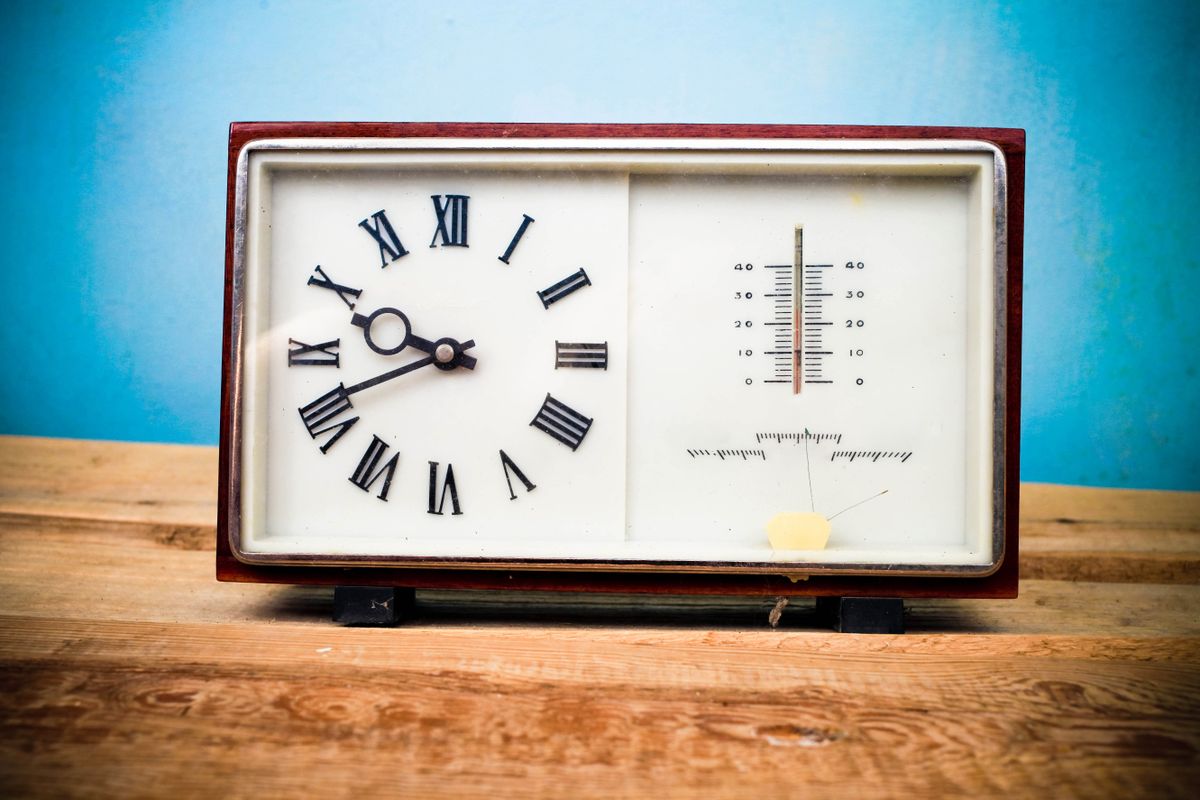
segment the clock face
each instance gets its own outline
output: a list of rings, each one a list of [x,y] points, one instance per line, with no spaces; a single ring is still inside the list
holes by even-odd
[[[987,144],[859,145],[852,143],[671,143],[533,142],[348,140],[336,143],[259,142],[243,153],[243,241],[237,270],[240,506],[233,549],[240,559],[263,563],[465,563],[759,571],[985,573],[1000,563],[996,453],[997,287],[1003,288],[1003,158]]]
[[[340,548],[382,547],[384,537],[396,548],[427,556],[442,553],[451,542],[458,553],[479,553],[495,526],[503,524],[514,547],[560,537],[570,541],[623,538],[627,303],[624,179],[610,175],[521,175],[420,170],[365,172],[342,177],[299,169],[275,176],[269,235],[271,252],[270,329],[262,344],[270,391],[266,412],[268,465],[264,514],[274,530],[319,532]]]

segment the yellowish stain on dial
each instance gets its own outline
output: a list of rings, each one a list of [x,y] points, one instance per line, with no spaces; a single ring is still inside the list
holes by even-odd
[[[831,523],[824,515],[813,512],[785,512],[774,515],[766,526],[768,537],[773,550],[821,550],[826,547],[831,533]]]

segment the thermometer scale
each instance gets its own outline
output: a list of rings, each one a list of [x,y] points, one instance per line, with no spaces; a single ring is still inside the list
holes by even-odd
[[[863,262],[847,261],[844,266],[846,278],[840,276],[833,263],[804,263],[803,258],[803,227],[797,226],[795,232],[795,260],[793,264],[764,264],[762,280],[770,282],[763,286],[760,325],[766,330],[761,339],[761,354],[767,362],[762,384],[789,385],[793,394],[799,395],[804,387],[835,383],[827,373],[826,365],[840,355],[846,359],[864,358],[865,354],[852,335],[856,328],[861,329],[868,323],[863,317],[871,305],[862,302],[866,297]],[[839,308],[845,309],[844,326],[850,335],[842,338],[828,309],[834,314]],[[836,351],[829,349],[840,342],[848,345]],[[755,264],[747,263],[742,268],[753,272]],[[840,306],[835,297],[847,301]],[[839,288],[843,291],[836,296],[833,290]]]

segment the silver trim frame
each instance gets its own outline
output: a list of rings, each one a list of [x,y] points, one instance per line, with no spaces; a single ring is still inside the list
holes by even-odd
[[[607,139],[598,144],[582,144],[588,140],[541,138],[503,140],[450,137],[443,139],[343,139],[310,137],[294,139],[264,139],[247,142],[237,156],[233,226],[233,267],[230,308],[229,441],[221,444],[229,449],[226,526],[231,554],[240,562],[255,566],[420,568],[612,572],[762,574],[802,579],[812,575],[844,576],[987,577],[1001,569],[1005,556],[1007,452],[1008,230],[1008,175],[1005,154],[993,143],[979,140],[898,139],[862,140],[784,139],[717,139],[669,138]],[[296,151],[479,150],[485,148],[494,151],[649,151],[717,152],[735,149],[740,152],[955,153],[991,153],[993,160],[993,317],[992,564],[983,565],[859,564],[834,565],[798,562],[638,561],[609,560],[350,555],[332,557],[319,554],[261,554],[244,552],[241,547],[242,410],[244,367],[245,272],[250,154],[259,151]]]

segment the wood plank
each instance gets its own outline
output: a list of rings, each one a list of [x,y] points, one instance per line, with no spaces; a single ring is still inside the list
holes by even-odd
[[[1195,532],[1200,526],[1200,492],[1162,491],[1105,488],[1037,483],[1023,483],[1022,488],[1022,518],[1031,522],[1060,521],[1079,524],[1115,522],[1121,525],[1138,525],[1144,530],[1163,530],[1180,529]]]
[[[772,598],[636,597],[555,593],[419,592],[416,621],[385,631],[331,625],[328,588],[217,583],[213,578],[214,449],[27,440],[0,438],[0,792],[7,796],[301,796],[375,793],[465,797],[764,796],[1192,796],[1200,780],[1200,588],[1187,571],[1099,569],[1103,582],[1082,580],[1082,564],[1105,552],[1114,558],[1195,557],[1195,496],[1034,486],[1026,491],[1024,547],[1073,580],[1025,580],[1016,601],[921,600],[910,603],[907,636],[845,636],[820,629],[809,600],[792,601],[776,630],[765,624]],[[1134,583],[1132,578],[1174,574],[1184,582]]]
[[[29,437],[0,437],[0,517],[14,517],[16,522],[35,515],[72,519],[85,528],[95,520],[131,523],[119,533],[164,541],[187,548],[211,550],[215,536],[216,448],[45,439]],[[1022,575],[1026,577],[1065,580],[1179,583],[1200,583],[1200,493],[1102,489],[1025,483],[1022,489],[1021,534]],[[171,486],[169,493],[151,487]]]
[[[303,607],[311,620],[326,623],[330,589],[245,584],[221,584],[213,580],[212,552],[194,549],[188,540],[154,535],[155,526],[86,524],[70,518],[0,517],[0,609],[20,609],[23,614],[53,618],[223,622],[238,619],[277,619]],[[1184,586],[1026,581],[1017,601],[911,601],[908,627],[917,630],[1065,633],[1084,635],[1200,634],[1200,586]],[[643,622],[659,619],[676,625],[718,620],[731,625],[753,624],[764,617],[774,601],[770,598],[665,597],[652,604],[634,596],[424,591],[418,595],[430,612],[459,617],[486,616],[503,619],[543,618],[628,620],[633,613]],[[814,626],[810,601],[797,601],[783,620]],[[47,591],[47,586],[70,587],[64,591]]]
[[[1116,657],[1100,641],[1089,651],[1013,648],[1005,655],[963,646],[979,636],[849,637],[808,633],[565,628],[418,626],[382,631],[284,624],[264,626],[122,622],[87,623],[6,617],[0,630],[0,777],[16,791],[98,794],[268,792],[345,794],[385,789],[422,794],[559,796],[567,784],[573,796],[644,795],[668,790],[714,797],[853,789],[854,796],[1036,794],[1063,788],[1062,775],[1084,797],[1136,789],[1137,793],[1176,794],[1200,775],[1200,672],[1196,639],[1170,642],[1171,660],[1148,660],[1137,645]]]
[[[1175,583],[1200,583],[1200,493],[1111,489],[1033,484],[1022,484],[1021,559],[1023,577],[1067,580]]]
[[[217,448],[174,445],[125,443],[9,436],[0,436],[0,515],[28,515],[197,527],[211,531],[216,524]]]

